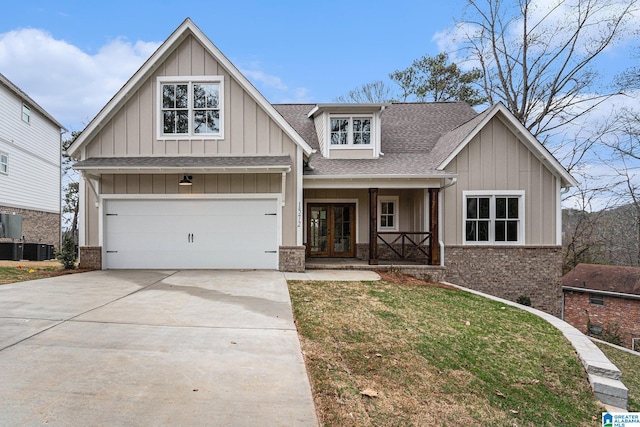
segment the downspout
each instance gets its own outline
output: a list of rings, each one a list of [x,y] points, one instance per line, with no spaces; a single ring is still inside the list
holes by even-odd
[[[62,158],[63,154],[62,145],[63,141],[62,139],[63,131],[64,130],[60,129],[60,138],[59,145],[60,149],[59,154],[60,163],[59,174],[59,186],[60,190],[59,205],[59,241],[58,250],[61,251],[62,249],[62,245],[63,241],[62,236],[62,225],[63,213],[62,200],[63,196],[62,167]]]
[[[443,196],[444,192],[442,191],[456,184],[457,182],[457,176],[450,178],[450,182],[441,188],[438,195],[439,199],[438,222],[438,233],[440,237],[439,241],[440,253],[440,266],[443,267],[445,266],[445,248],[444,243],[442,239],[443,233],[442,226],[443,206]]]

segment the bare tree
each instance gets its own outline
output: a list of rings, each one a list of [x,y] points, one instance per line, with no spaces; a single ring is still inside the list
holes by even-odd
[[[335,99],[336,102],[347,103],[369,103],[392,102],[394,97],[392,89],[382,81],[375,81],[375,82],[364,84],[357,88],[350,91],[345,95],[341,95]]]
[[[639,0],[555,0],[545,3],[534,0],[519,0],[511,2],[502,0],[468,0],[468,8],[457,28],[463,31],[463,49],[468,60],[479,65],[482,71],[484,91],[490,103],[502,101],[517,118],[536,136],[556,131],[591,111],[615,93],[603,91],[601,87],[597,87],[598,75],[592,66],[594,61],[608,47],[616,43],[628,30],[627,26]]]

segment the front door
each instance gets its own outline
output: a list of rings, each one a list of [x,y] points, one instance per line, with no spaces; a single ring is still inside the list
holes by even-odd
[[[333,203],[335,204],[309,204],[308,209],[308,227],[307,231],[308,249],[309,256],[316,257],[355,257],[355,204]]]

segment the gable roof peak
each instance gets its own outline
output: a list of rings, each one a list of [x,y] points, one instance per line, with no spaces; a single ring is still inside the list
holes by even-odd
[[[315,151],[307,143],[295,130],[275,109],[245,76],[239,70],[213,43],[188,16],[156,50],[100,111],[86,127],[67,151],[73,157],[79,157],[75,154],[86,144],[90,141],[101,128],[102,124],[109,120],[124,104],[132,93],[139,89],[142,84],[179,44],[189,35],[195,37],[202,45],[246,92],[260,105],[270,118],[279,125],[288,136],[308,155]]]

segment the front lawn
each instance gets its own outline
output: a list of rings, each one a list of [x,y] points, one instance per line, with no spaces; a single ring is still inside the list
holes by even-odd
[[[0,267],[0,285],[5,284],[37,279],[55,276],[66,273],[61,264],[57,265],[48,265],[32,264],[28,262],[21,263],[15,263],[16,265]]]
[[[454,289],[434,286],[412,286],[387,282],[295,282],[289,283],[296,321],[320,419],[322,425],[387,426],[407,425],[470,426],[486,425],[549,426],[598,426],[603,408],[592,394],[586,374],[572,347],[555,328],[534,315],[490,300]]]

